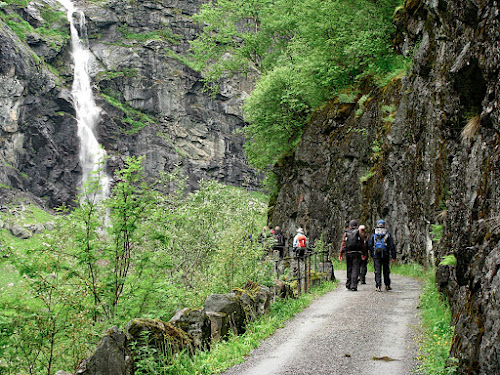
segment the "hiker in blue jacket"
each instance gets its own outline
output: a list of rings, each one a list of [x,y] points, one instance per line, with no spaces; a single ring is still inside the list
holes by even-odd
[[[385,288],[388,291],[392,290],[390,276],[390,258],[394,262],[396,259],[396,249],[393,238],[389,231],[387,230],[385,220],[379,220],[374,232],[368,241],[368,246],[369,252],[374,261],[376,287],[376,291],[381,292],[381,281],[382,269],[383,273]]]

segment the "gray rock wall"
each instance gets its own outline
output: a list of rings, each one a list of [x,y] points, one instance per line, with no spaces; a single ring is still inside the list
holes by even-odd
[[[74,119],[69,90],[57,84],[58,79],[48,69],[26,44],[21,41],[0,19],[0,184],[2,191],[1,198],[5,198],[14,190],[28,191],[39,197],[46,197],[50,205],[58,205],[70,201],[75,194],[75,187],[79,177],[78,152],[79,145],[76,139],[76,123]]]
[[[188,42],[194,39],[201,28],[191,20],[191,16],[198,11],[202,1],[146,2],[131,3],[120,0],[113,0],[103,4],[87,3],[81,6],[87,15],[91,49],[96,58],[94,76],[98,91],[114,97],[131,107],[147,114],[155,119],[155,123],[128,137],[123,131],[131,128],[121,120],[121,113],[112,108],[104,100],[99,103],[107,110],[105,123],[101,130],[101,138],[107,149],[118,157],[129,154],[147,155],[146,168],[151,175],[180,166],[189,173],[191,186],[195,187],[200,178],[213,179],[240,186],[257,187],[258,181],[255,173],[245,162],[242,149],[243,137],[233,134],[244,125],[241,110],[242,101],[252,89],[252,81],[244,78],[226,80],[222,85],[220,93],[213,97],[204,91],[200,73],[192,69],[179,58],[189,47]],[[126,73],[116,75],[109,72]]]

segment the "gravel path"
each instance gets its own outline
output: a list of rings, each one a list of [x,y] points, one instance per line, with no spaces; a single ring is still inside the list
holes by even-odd
[[[226,371],[224,375],[312,375],[341,374],[400,375],[413,374],[416,367],[415,329],[419,323],[417,304],[421,286],[418,281],[397,275],[391,274],[393,290],[389,292],[375,292],[373,274],[369,274],[368,285],[359,285],[357,292],[348,291],[345,287],[345,271],[334,271],[340,280],[339,288],[317,299],[308,307],[254,350],[246,361]],[[373,359],[387,356],[387,360]]]

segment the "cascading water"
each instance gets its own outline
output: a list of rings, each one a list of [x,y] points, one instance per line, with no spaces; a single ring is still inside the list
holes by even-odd
[[[94,132],[100,116],[100,109],[95,103],[91,87],[90,77],[88,72],[91,55],[88,45],[88,41],[85,23],[85,17],[83,12],[76,10],[71,0],[58,0],[61,5],[66,9],[67,17],[70,24],[72,54],[74,66],[74,78],[72,88],[72,93],[75,111],[78,124],[78,134],[80,141],[80,161],[83,173],[81,184],[82,188],[93,172],[97,172],[103,168],[106,156],[106,152],[100,145],[96,137]],[[100,175],[100,191],[97,195],[98,199],[105,197],[109,194],[111,179],[106,173],[102,172]],[[79,21],[75,26],[74,17]],[[85,192],[82,193],[89,198]]]

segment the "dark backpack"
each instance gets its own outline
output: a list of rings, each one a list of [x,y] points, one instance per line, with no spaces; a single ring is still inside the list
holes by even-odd
[[[346,231],[346,246],[345,248],[346,252],[353,251],[361,251],[362,249],[362,240],[360,235],[358,229],[353,228]]]
[[[379,257],[383,257],[385,252],[386,254],[388,249],[387,242],[387,240],[389,236],[386,231],[385,228],[377,228],[375,231],[374,238],[373,243],[374,241],[373,248],[374,256]]]
[[[285,239],[283,234],[281,233],[283,232],[278,232],[277,234],[275,233],[276,242],[276,246],[283,247],[285,244]]]

